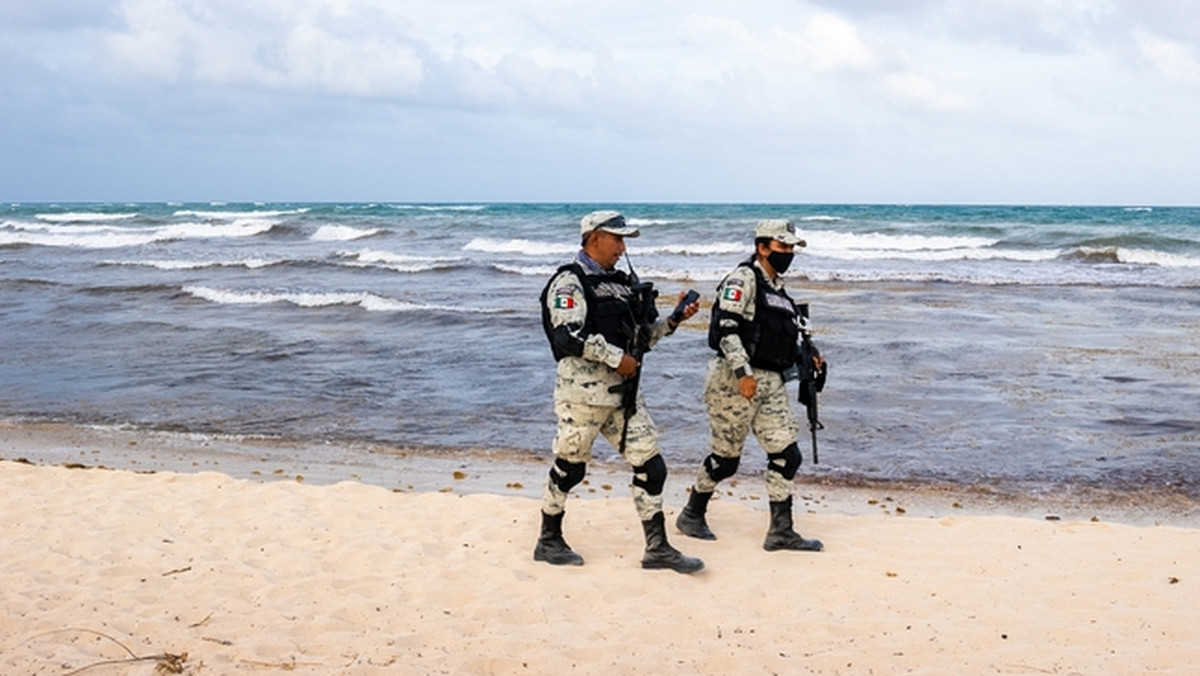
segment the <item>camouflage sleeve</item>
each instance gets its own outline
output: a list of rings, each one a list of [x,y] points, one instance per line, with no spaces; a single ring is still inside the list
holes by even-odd
[[[722,334],[720,341],[721,352],[734,370],[749,364],[749,356],[737,332],[738,328],[742,322],[754,321],[756,282],[753,271],[740,266],[724,278],[718,287],[715,311],[718,313],[719,330]]]
[[[582,285],[577,276],[569,271],[565,271],[552,281],[546,297],[555,344],[566,353],[586,360],[604,363],[613,368],[619,365],[624,351],[619,347],[611,345],[599,334],[587,334],[586,329],[587,305]]]
[[[667,318],[662,318],[655,322],[650,328],[649,344],[651,347],[664,337],[674,332],[670,327],[669,323]]]

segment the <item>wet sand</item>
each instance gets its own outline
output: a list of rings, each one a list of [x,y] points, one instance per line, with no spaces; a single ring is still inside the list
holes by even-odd
[[[353,481],[401,492],[487,493],[539,499],[551,456],[510,449],[395,448],[376,444],[346,445],[223,437],[50,424],[0,423],[0,460],[25,461],[38,465],[129,470],[140,473],[213,471],[256,482],[290,481],[314,485]],[[1095,520],[1133,525],[1173,525],[1200,529],[1200,502],[1188,496],[1170,492],[1128,492],[1081,488],[1049,491],[1013,492],[1010,488],[890,481],[838,480],[827,475],[807,474],[812,465],[804,464],[797,479],[797,505],[813,512],[930,517],[957,515],[995,515],[1068,520]],[[572,499],[601,497],[628,498],[629,471],[625,464],[597,459],[590,463],[586,482],[572,493]],[[722,483],[716,499],[739,502],[766,510],[762,473],[743,469],[736,478]],[[681,508],[697,468],[669,463],[667,506]]]

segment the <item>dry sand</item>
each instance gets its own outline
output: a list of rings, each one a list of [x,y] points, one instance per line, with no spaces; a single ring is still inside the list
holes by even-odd
[[[712,503],[709,519],[720,540],[700,543],[671,531],[675,546],[706,561],[706,571],[691,576],[639,569],[643,539],[620,467],[597,466],[567,508],[566,537],[588,564],[559,569],[531,559],[538,526],[537,491],[549,462],[477,453],[450,459],[413,453],[376,454],[369,466],[354,465],[363,454],[325,448],[322,462],[297,465],[296,449],[232,439],[220,442],[107,430],[8,426],[0,461],[0,674],[645,674],[1193,674],[1199,661],[1200,543],[1193,504],[1126,506],[1077,500],[993,501],[979,494],[799,485],[798,530],[827,544],[823,553],[765,552],[761,478],[745,477]],[[674,468],[668,487],[668,519],[680,508],[692,468]]]

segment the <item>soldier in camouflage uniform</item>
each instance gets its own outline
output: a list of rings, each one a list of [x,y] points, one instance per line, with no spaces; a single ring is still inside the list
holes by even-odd
[[[752,431],[767,454],[766,487],[770,504],[770,523],[764,546],[768,551],[783,550],[821,551],[822,542],[803,538],[792,529],[793,480],[802,460],[796,441],[799,425],[786,392],[784,373],[795,365],[800,318],[794,303],[785,290],[781,275],[792,262],[795,246],[806,246],[789,220],[772,219],[759,222],[755,234],[755,255],[731,271],[719,285],[709,330],[709,345],[718,352],[709,362],[706,376],[705,395],[712,437],[710,454],[703,463],[684,509],[675,522],[681,532],[700,539],[716,539],[705,519],[708,503],[719,482],[736,474],[747,435]]]
[[[628,337],[638,328],[643,337],[641,353],[677,327],[672,319],[657,321],[636,300],[632,277],[614,267],[625,250],[624,237],[638,237],[639,230],[627,226],[622,215],[612,210],[589,213],[581,222],[582,247],[573,263],[562,266],[545,287],[541,297],[543,325],[557,361],[554,401],[559,426],[553,444],[554,459],[544,491],[541,513],[542,524],[533,559],[557,565],[583,565],[583,559],[568,546],[561,533],[568,491],[583,480],[596,436],[601,435],[619,449],[624,431],[624,458],[633,467],[633,499],[645,532],[646,548],[642,568],[667,568],[686,574],[703,569],[703,561],[683,555],[668,543],[662,509],[667,468],[658,450],[656,428],[646,410],[640,391],[626,429],[620,387],[637,374],[641,364],[629,352]],[[684,308],[683,319],[690,318],[698,309],[697,302]]]

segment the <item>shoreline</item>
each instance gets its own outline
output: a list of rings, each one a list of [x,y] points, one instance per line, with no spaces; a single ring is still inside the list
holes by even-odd
[[[937,490],[798,484],[797,529],[827,546],[822,553],[762,551],[766,522],[761,477],[743,477],[709,507],[717,541],[697,541],[670,531],[671,544],[706,563],[695,575],[640,569],[644,539],[619,468],[600,464],[569,504],[564,534],[587,564],[560,567],[532,561],[543,459],[508,457],[478,449],[453,458],[399,452],[348,464],[346,448],[308,448],[321,462],[288,460],[296,446],[103,429],[4,427],[0,466],[0,540],[5,543],[0,583],[0,672],[36,676],[88,673],[185,675],[291,673],[315,676],[599,674],[876,674],[1028,673],[1190,674],[1200,656],[1194,621],[1200,590],[1191,562],[1200,543],[1200,528],[1119,523],[1105,506],[1064,499],[1049,521],[1046,500],[1012,502]],[[668,479],[667,518],[678,514],[688,479]]]
[[[444,492],[465,495],[482,493],[540,499],[544,477],[550,462],[550,454],[480,448],[431,449],[390,447],[373,443],[354,444],[218,437],[194,434],[64,424],[0,421],[0,461],[83,469],[106,469],[148,473],[171,472],[185,474],[212,471],[238,479],[265,483],[283,481],[321,485],[352,481],[400,492]],[[877,513],[895,517],[1002,516],[1048,520],[1109,522],[1137,526],[1165,525],[1200,529],[1200,502],[1175,492],[1134,493],[1075,486],[1067,490],[1016,492],[998,487],[903,481],[849,480],[842,482],[823,476],[806,475],[803,466],[796,480],[796,515],[830,512],[853,516]],[[628,469],[625,463],[593,459],[584,482],[571,493],[571,498],[628,497]],[[742,470],[737,476],[722,483],[714,500],[736,500],[766,511],[762,473]],[[667,510],[682,508],[697,467],[670,466],[665,498]]]

